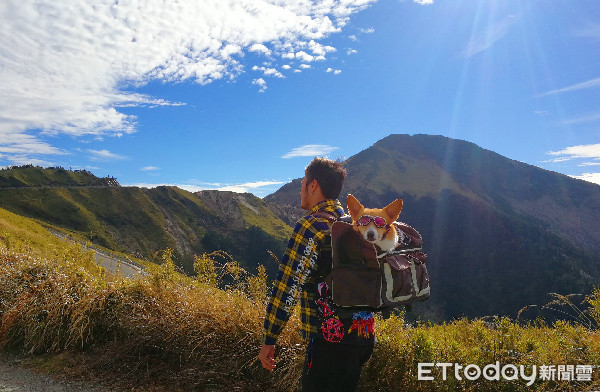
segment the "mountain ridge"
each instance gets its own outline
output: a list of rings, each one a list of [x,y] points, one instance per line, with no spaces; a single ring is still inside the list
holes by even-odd
[[[89,187],[93,186],[104,187],[110,186],[119,187],[120,185],[114,177],[106,177],[100,178],[86,170],[67,170],[62,167],[50,167],[46,168],[30,165],[24,165],[22,166],[13,166],[0,169],[0,188],[18,188],[41,187]]]
[[[515,316],[522,307],[531,304],[546,304],[550,292],[565,294],[580,293],[587,294],[600,278],[600,259],[599,255],[600,233],[600,190],[599,186],[512,160],[468,142],[432,135],[391,135],[344,161],[348,174],[340,197],[344,203],[345,194],[352,193],[367,207],[382,207],[397,198],[404,198],[404,207],[399,219],[419,229],[424,238],[424,247],[429,256],[428,266],[432,280],[432,299],[422,306],[430,313],[443,319],[498,314]],[[300,179],[295,179],[264,199],[271,203],[298,205]]]
[[[91,242],[101,246],[151,261],[160,262],[157,251],[173,248],[175,261],[188,273],[193,273],[194,256],[222,249],[229,253],[246,268],[253,271],[258,264],[266,264],[267,269],[273,274],[277,267],[266,251],[281,252],[292,229],[285,223],[276,217],[261,199],[251,194],[239,194],[231,192],[203,191],[195,194],[176,187],[162,186],[150,189],[133,187],[109,186],[88,186],[70,181],[66,187],[58,183],[47,186],[29,181],[27,187],[0,187],[0,207],[19,215],[36,219],[79,234]],[[29,178],[38,178],[40,172],[52,175],[52,170],[33,167],[19,167],[15,170],[21,177],[25,171]],[[95,179],[90,178],[90,183],[96,183]],[[6,170],[4,176],[11,172]]]

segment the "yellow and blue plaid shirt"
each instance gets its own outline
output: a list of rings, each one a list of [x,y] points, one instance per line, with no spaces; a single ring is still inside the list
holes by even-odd
[[[312,338],[319,330],[316,305],[316,283],[318,264],[322,254],[331,251],[329,222],[325,218],[311,215],[317,212],[327,212],[338,218],[345,214],[339,200],[327,199],[314,206],[307,215],[298,220],[295,226],[284,255],[281,260],[277,277],[274,283],[272,293],[266,309],[266,315],[264,325],[264,344],[274,345],[281,332],[285,326],[299,297],[300,299],[301,331],[303,338]],[[306,290],[307,287],[314,287],[314,290]]]

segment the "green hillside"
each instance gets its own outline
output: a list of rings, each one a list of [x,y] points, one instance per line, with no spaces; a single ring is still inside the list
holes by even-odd
[[[119,186],[118,182],[113,178],[109,177],[101,178],[94,176],[91,172],[84,170],[67,170],[61,167],[51,168],[45,168],[29,165],[23,166],[16,166],[0,169],[0,188],[15,187],[28,187],[83,186]]]
[[[160,262],[156,252],[169,248],[174,249],[175,262],[189,273],[193,272],[194,255],[220,250],[228,252],[244,265],[253,270],[257,264],[266,264],[270,273],[274,273],[276,266],[268,254],[267,249],[280,254],[292,229],[272,213],[260,199],[250,194],[236,194],[229,192],[206,191],[194,194],[175,187],[160,187],[152,189],[115,186],[83,185],[99,183],[101,179],[96,178],[86,172],[72,172],[61,169],[44,169],[33,167],[21,167],[2,171],[7,182],[23,181],[27,183],[27,187],[0,187],[0,207],[20,215],[33,218],[75,232],[95,244],[150,261]],[[54,186],[41,186],[51,180]],[[64,177],[65,185],[55,182]]]
[[[48,255],[54,254],[59,249],[64,247],[64,241],[51,234],[48,230],[33,220],[12,213],[4,209],[0,208],[0,241],[6,246],[19,249],[29,248],[38,250],[42,250]]]

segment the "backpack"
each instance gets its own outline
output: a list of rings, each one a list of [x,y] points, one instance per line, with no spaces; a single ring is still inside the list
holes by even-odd
[[[426,266],[427,255],[422,250],[422,236],[412,227],[402,222],[393,222],[399,234],[399,244],[394,250],[382,254],[375,245],[365,240],[361,234],[353,229],[352,223],[348,223],[348,217],[337,218],[327,213],[316,213],[315,215],[326,218],[331,224],[332,261],[330,270],[324,280],[330,288],[332,301],[339,307],[353,309],[357,308],[376,311],[407,305],[415,301],[423,301],[428,299],[430,295],[429,277]]]

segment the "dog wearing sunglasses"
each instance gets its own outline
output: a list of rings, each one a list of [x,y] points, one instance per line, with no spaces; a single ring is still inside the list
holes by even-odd
[[[402,209],[403,199],[397,199],[382,209],[370,208],[365,208],[353,195],[349,194],[347,198],[347,203],[348,211],[352,219],[352,223],[354,230],[360,233],[364,239],[374,244],[383,252],[388,252],[394,249],[398,243],[400,234],[393,223],[398,219]]]

